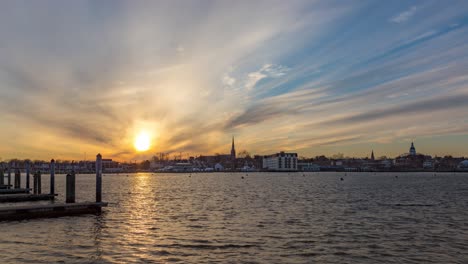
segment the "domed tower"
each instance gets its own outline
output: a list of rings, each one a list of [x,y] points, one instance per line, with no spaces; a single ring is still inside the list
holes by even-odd
[[[416,156],[416,152],[413,141],[411,144],[411,146],[409,152],[410,155],[412,156]]]

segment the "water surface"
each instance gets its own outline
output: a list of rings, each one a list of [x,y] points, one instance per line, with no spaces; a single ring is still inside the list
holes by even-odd
[[[0,259],[5,263],[167,263],[171,262],[190,263],[454,263],[468,263],[468,174],[433,173],[313,173],[235,173],[185,174],[135,174],[105,175],[103,179],[103,199],[111,204],[99,215],[0,222]],[[94,201],[95,175],[77,175],[77,201]],[[60,194],[56,202],[64,201],[64,176],[56,176],[56,189]],[[48,176],[43,176],[43,192],[48,192]]]

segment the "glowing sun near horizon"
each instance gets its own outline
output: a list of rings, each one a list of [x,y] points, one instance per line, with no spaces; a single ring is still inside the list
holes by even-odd
[[[151,142],[150,135],[146,132],[142,131],[136,136],[134,142],[134,146],[137,151],[142,152],[149,150],[151,146]]]

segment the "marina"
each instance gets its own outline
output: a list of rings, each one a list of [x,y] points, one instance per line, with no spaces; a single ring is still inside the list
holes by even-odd
[[[35,204],[24,204],[17,206],[11,206],[0,207],[0,220],[14,220],[35,218],[69,216],[87,214],[100,213],[102,207],[106,207],[108,203],[102,201],[102,157],[99,153],[96,157],[96,202],[85,202],[75,203],[76,197],[76,176],[74,170],[66,175],[66,199],[65,203]],[[15,174],[15,188],[11,189],[0,189],[0,203],[31,202],[49,200],[53,202],[55,198],[58,194],[55,193],[55,161],[51,159],[50,168],[50,192],[47,194],[42,194],[41,171],[36,172],[33,177],[33,194],[30,188],[20,188],[20,182],[21,176],[18,169]],[[26,176],[27,186],[29,182],[29,170]]]

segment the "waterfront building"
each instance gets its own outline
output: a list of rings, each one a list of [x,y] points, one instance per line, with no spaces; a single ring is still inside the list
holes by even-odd
[[[424,160],[423,163],[423,169],[428,170],[433,170],[434,168],[434,163],[432,158],[428,158]]]
[[[281,152],[279,153],[274,154],[270,155],[267,155],[263,157],[263,169],[273,171],[298,171],[297,164],[298,157],[297,153],[291,153]]]
[[[320,171],[320,166],[316,164],[309,162],[298,162],[297,164],[299,172],[300,171]]]
[[[214,170],[217,171],[224,171],[224,168],[222,164],[218,163],[216,165],[215,163]]]
[[[464,160],[462,161],[461,161],[457,167],[458,170],[463,171],[468,171],[468,160]]]
[[[102,168],[103,172],[113,173],[118,172],[122,172],[123,170],[121,166],[119,166],[119,162],[114,161],[111,159],[102,159]]]
[[[232,137],[232,144],[230,154],[217,154],[209,156],[199,156],[196,160],[200,161],[203,165],[204,166],[212,167],[216,164],[219,163],[223,166],[224,170],[229,168],[233,171],[236,167],[236,160],[237,162],[236,155],[234,137]]]

